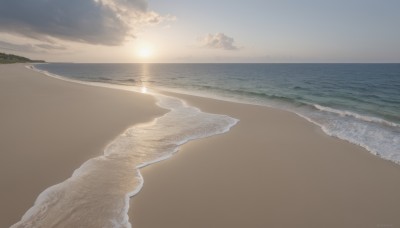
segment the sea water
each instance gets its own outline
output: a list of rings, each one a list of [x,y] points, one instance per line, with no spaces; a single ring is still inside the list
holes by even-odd
[[[79,80],[155,88],[231,101],[269,106],[283,109],[294,112],[319,126],[329,135],[337,137],[363,147],[372,153],[393,162],[400,163],[400,64],[78,64],[55,63],[38,65],[35,67],[63,76]]]

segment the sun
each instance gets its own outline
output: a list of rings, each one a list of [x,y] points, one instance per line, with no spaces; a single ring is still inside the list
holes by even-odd
[[[147,46],[142,46],[138,48],[137,53],[138,57],[145,59],[147,59],[153,56],[153,49],[151,47]]]

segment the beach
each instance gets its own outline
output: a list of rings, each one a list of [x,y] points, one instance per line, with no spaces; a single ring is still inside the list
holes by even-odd
[[[192,227],[302,227],[306,228],[335,227],[347,228],[400,227],[400,199],[398,195],[400,191],[400,166],[373,155],[361,147],[327,135],[318,127],[292,113],[264,107],[227,102],[184,95],[173,94],[206,112],[226,114],[240,120],[238,124],[225,134],[190,142],[182,147],[179,153],[168,160],[149,166],[141,170],[144,178],[144,185],[142,191],[132,199],[129,216],[134,227]]]
[[[145,228],[168,227],[330,227],[400,227],[400,182],[400,166],[396,164],[373,155],[361,147],[327,135],[317,126],[290,112],[259,106],[235,103],[179,94],[167,93],[181,99],[205,112],[226,115],[238,119],[238,123],[226,133],[188,142],[182,146],[177,154],[166,160],[141,168],[144,181],[143,189],[130,200],[129,218],[133,227]],[[83,85],[52,78],[25,68],[22,64],[11,65],[0,65],[0,99],[1,111],[0,122],[1,180],[2,186],[0,227],[7,227],[18,221],[43,190],[66,179],[84,162],[103,153],[105,146],[130,126],[149,121],[167,112],[156,106],[155,99],[151,96],[127,91]]]
[[[83,85],[52,78],[25,68],[25,64],[13,64],[11,65],[0,65],[0,141],[0,178],[1,184],[0,205],[0,227],[8,227],[20,220],[22,216],[33,204],[38,195],[48,187],[63,181],[71,176],[74,170],[90,158],[103,154],[104,147],[131,125],[149,121],[166,112],[155,105],[155,99],[150,96],[126,91]]]

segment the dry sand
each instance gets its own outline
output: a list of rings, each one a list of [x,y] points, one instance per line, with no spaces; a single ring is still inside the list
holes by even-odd
[[[254,227],[337,228],[393,228],[400,227],[400,166],[372,155],[360,147],[326,135],[316,126],[292,113],[263,107],[225,102],[183,95],[177,95],[206,112],[226,114],[241,120],[232,130],[225,134],[190,142],[182,147],[180,152],[168,160],[147,167],[141,170],[144,177],[144,186],[141,192],[131,200],[131,209],[129,215],[134,228],[233,228]]]
[[[0,227],[8,227],[19,220],[24,213],[32,206],[37,196],[45,189],[70,177],[74,170],[88,159],[102,154],[104,147],[123,131],[136,123],[149,121],[155,117],[162,115],[165,111],[156,106],[153,97],[126,91],[82,85],[51,78],[25,68],[23,64],[14,64],[10,65],[0,65],[0,181],[1,185],[0,200]]]

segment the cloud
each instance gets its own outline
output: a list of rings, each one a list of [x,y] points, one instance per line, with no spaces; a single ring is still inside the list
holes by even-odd
[[[158,24],[164,21],[175,21],[177,17],[169,15],[163,16],[162,16],[153,11],[149,11],[141,20],[141,22],[149,24]]]
[[[67,49],[68,48],[62,45],[45,43],[33,44],[17,44],[4,41],[0,41],[0,50],[10,51],[29,52],[43,53],[46,52],[56,50],[62,51]]]
[[[55,39],[67,40],[84,43],[108,45],[118,45],[123,43],[127,37],[134,37],[133,31],[145,20],[149,23],[158,23],[165,18],[154,12],[147,12],[147,0],[34,0],[0,0],[0,32],[21,35],[43,41],[51,42]]]
[[[209,34],[202,39],[202,43],[203,47],[214,49],[232,50],[236,50],[240,49],[235,45],[235,43],[234,39],[228,36],[223,33],[218,33],[214,34]]]
[[[49,50],[67,50],[67,47],[62,45],[55,44],[43,43],[39,43],[41,44],[37,44],[33,45],[35,46],[42,49]]]

